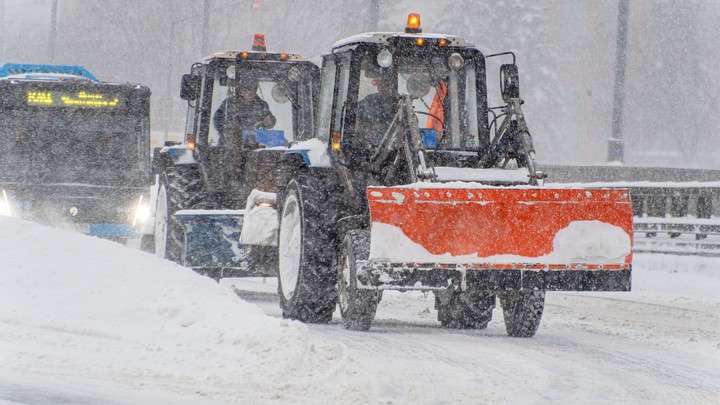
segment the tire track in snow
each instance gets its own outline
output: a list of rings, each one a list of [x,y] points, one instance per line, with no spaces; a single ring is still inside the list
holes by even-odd
[[[614,404],[620,402],[646,405],[720,403],[720,368],[697,353],[686,353],[688,346],[682,346],[676,351],[663,350],[652,330],[652,320],[639,323],[640,330],[649,333],[648,342],[640,342],[622,332],[624,326],[619,323],[601,333],[584,331],[586,320],[578,320],[580,312],[589,318],[595,315],[608,318],[608,324],[615,322],[615,317],[632,313],[640,319],[656,310],[675,311],[674,307],[630,300],[604,300],[608,302],[619,301],[626,309],[620,312],[614,307],[591,305],[598,312],[594,313],[574,300],[585,296],[569,295],[568,302],[557,305],[551,300],[543,323],[536,337],[531,339],[513,339],[505,335],[501,309],[495,308],[493,320],[487,330],[463,331],[439,328],[431,298],[406,293],[402,294],[387,294],[380,304],[378,315],[370,332],[345,331],[339,323],[338,313],[330,325],[308,325],[312,336],[342,343],[346,346],[347,354],[365,373],[364,389],[371,391],[378,402],[394,404],[413,402],[445,404],[476,403],[511,404],[522,400],[540,404],[573,403]],[[277,299],[271,295],[258,297],[265,306]],[[681,313],[700,314],[704,312],[677,308]],[[279,316],[279,310],[270,308],[269,315]]]

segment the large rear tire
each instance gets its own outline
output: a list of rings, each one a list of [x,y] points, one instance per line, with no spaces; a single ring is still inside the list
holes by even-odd
[[[505,294],[501,298],[501,304],[503,308],[504,319],[508,335],[512,337],[530,337],[534,336],[539,326],[544,309],[545,297],[545,291],[519,291]]]
[[[344,238],[339,259],[338,292],[338,299],[343,325],[347,330],[368,331],[376,313],[379,296],[378,290],[364,289],[358,288],[357,260],[367,260],[369,256],[370,240],[370,232],[366,230],[352,230]]]
[[[159,256],[178,263],[182,264],[185,241],[185,234],[181,224],[173,215],[179,210],[191,208],[201,202],[203,194],[202,183],[199,170],[196,166],[169,166],[161,176],[157,200],[155,220],[155,253]]]
[[[326,323],[330,321],[334,312],[337,298],[336,282],[337,278],[332,269],[332,253],[334,249],[329,233],[328,224],[323,223],[321,205],[325,198],[319,183],[308,176],[299,175],[289,181],[283,193],[283,203],[280,213],[280,220],[278,255],[278,289],[283,317],[310,323]]]
[[[443,327],[447,328],[464,329],[485,329],[492,318],[492,312],[495,306],[495,296],[485,292],[452,291],[436,292],[436,308],[438,312],[438,319]],[[446,294],[443,298],[440,296]]]

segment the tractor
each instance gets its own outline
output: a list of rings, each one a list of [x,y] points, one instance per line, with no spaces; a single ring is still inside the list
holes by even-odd
[[[274,195],[282,157],[288,153],[305,154],[317,141],[313,140],[315,118],[314,114],[318,88],[319,68],[303,56],[291,53],[267,52],[263,34],[256,34],[251,50],[215,53],[192,65],[191,72],[182,77],[180,97],[188,102],[185,136],[183,143],[166,145],[154,154],[153,169],[159,179],[154,224],[154,250],[156,254],[216,279],[233,276],[276,275],[277,259],[277,229],[271,225],[277,220]]]
[[[466,40],[450,35],[422,33],[419,14],[410,14],[405,32],[361,34],[338,41],[322,59],[314,138],[317,144],[305,155],[285,152],[281,162],[276,196],[278,232],[278,293],[283,316],[311,323],[329,323],[338,305],[345,329],[368,331],[385,290],[433,292],[440,325],[450,328],[486,328],[499,299],[508,335],[529,338],[536,333],[543,312],[546,291],[630,291],[632,255],[632,205],[626,189],[545,188],[545,174],[536,170],[532,138],[521,107],[519,72],[513,52],[486,55]],[[488,104],[487,60],[510,61],[499,66],[499,92],[504,104],[495,107]]]

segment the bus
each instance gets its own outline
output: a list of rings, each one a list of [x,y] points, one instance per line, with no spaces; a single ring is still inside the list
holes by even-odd
[[[149,213],[150,167],[150,88],[139,84],[102,82],[82,66],[21,64],[5,64],[0,69],[0,215],[12,216],[57,227],[73,229],[89,235],[124,241],[140,237],[139,233]]]

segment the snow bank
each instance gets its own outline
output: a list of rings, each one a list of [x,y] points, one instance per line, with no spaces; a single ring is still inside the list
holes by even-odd
[[[289,400],[300,392],[324,390],[320,382],[331,381],[326,374],[335,372],[345,364],[344,346],[310,341],[306,327],[299,323],[266,316],[257,306],[243,301],[227,288],[188,269],[115,243],[0,216],[0,329],[2,376],[7,373],[79,381],[90,387],[121,386],[131,390],[155,388],[228,403],[242,399],[246,403]],[[327,387],[327,395],[332,398],[337,386]]]

